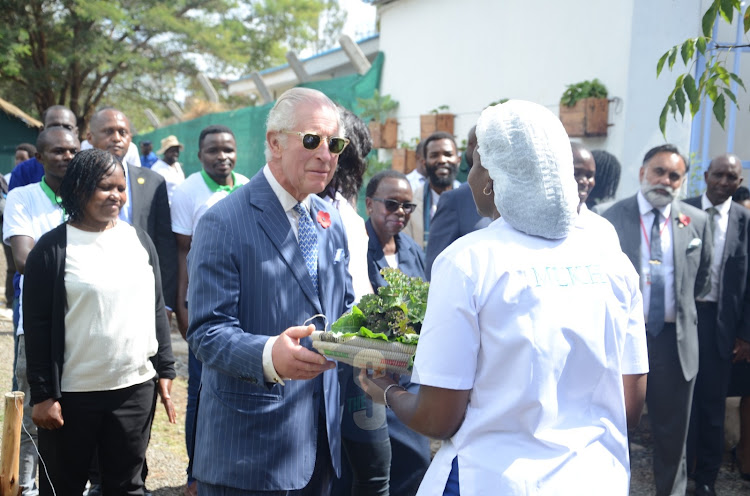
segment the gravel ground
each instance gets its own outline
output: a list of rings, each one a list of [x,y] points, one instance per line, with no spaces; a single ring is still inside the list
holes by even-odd
[[[184,416],[186,400],[187,360],[187,347],[185,342],[173,327],[172,339],[177,368],[178,378],[175,382],[172,395],[178,414],[178,424],[174,427],[165,421],[166,416],[160,404],[157,410],[154,430],[147,454],[150,472],[147,481],[147,486],[155,496],[181,496],[185,482],[185,468],[187,464],[187,457],[184,448]],[[631,436],[631,459],[632,475],[630,496],[649,496],[654,494],[651,466],[651,456],[652,452],[648,418],[646,413],[640,426]],[[0,296],[0,392],[11,392],[13,354],[12,315],[5,307],[4,297]],[[726,452],[723,466],[716,485],[717,493],[721,496],[736,496],[750,494],[750,482],[742,481],[736,471],[732,471],[729,453]],[[0,275],[5,273],[5,259],[0,255]],[[693,495],[693,484],[689,482],[687,495]],[[727,438],[736,437],[736,433],[730,433]]]

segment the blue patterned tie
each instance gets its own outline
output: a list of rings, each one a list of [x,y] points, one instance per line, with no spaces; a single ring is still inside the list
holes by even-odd
[[[312,280],[316,293],[318,293],[318,258],[317,235],[315,227],[307,210],[301,203],[297,203],[293,208],[295,212],[299,215],[298,226],[298,242],[303,256],[305,260],[308,273]]]
[[[655,208],[651,211],[654,213],[654,221],[652,225],[650,240],[650,274],[651,278],[650,295],[650,302],[647,326],[647,330],[649,334],[655,337],[659,335],[664,328],[665,308],[664,294],[665,286],[664,275],[662,262],[663,262],[661,243],[661,214],[659,210]]]

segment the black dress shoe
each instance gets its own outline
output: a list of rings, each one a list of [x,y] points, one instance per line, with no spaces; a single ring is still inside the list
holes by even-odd
[[[716,496],[716,493],[712,485],[704,484],[697,484],[695,488],[694,496]]]

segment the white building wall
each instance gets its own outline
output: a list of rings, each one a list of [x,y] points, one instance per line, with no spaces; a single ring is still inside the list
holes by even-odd
[[[629,196],[636,190],[641,159],[648,148],[665,142],[658,129],[658,116],[675,80],[667,75],[656,80],[655,67],[659,56],[670,47],[699,32],[701,9],[700,0],[626,0],[615,2],[596,0],[501,0],[399,0],[379,7],[380,31],[380,48],[386,55],[381,90],[399,101],[400,140],[406,141],[419,135],[419,115],[446,104],[456,116],[456,135],[461,142],[485,105],[502,98],[519,98],[541,103],[557,113],[560,98],[566,85],[597,77],[608,87],[610,98],[617,97],[622,101],[610,106],[610,128],[608,137],[581,140],[589,147],[606,149],[617,156],[624,166],[618,197]],[[666,137],[685,151],[689,145],[690,122],[669,123]]]

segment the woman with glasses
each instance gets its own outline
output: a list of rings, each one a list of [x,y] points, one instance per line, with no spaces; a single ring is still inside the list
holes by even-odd
[[[394,170],[386,170],[377,174],[369,181],[366,191],[366,208],[369,219],[365,224],[369,238],[368,257],[368,266],[370,281],[375,291],[386,283],[380,272],[383,268],[391,267],[399,269],[411,277],[425,277],[424,255],[421,249],[412,238],[401,232],[410,220],[410,216],[416,207],[410,185],[404,174]]]
[[[395,170],[385,170],[375,175],[369,182],[366,189],[366,207],[369,218],[365,225],[369,238],[367,262],[371,283],[375,291],[386,283],[380,272],[384,267],[398,268],[407,276],[425,278],[425,265],[423,252],[413,239],[402,231],[408,223],[415,208],[411,187],[405,175]],[[384,413],[387,421],[383,428],[390,446],[391,455],[389,481],[390,495],[414,495],[430,463],[430,444],[428,438],[408,428],[388,409]],[[400,379],[401,386],[415,394],[419,391],[418,385],[412,384],[408,375]],[[383,405],[372,404],[373,409],[384,409]]]

